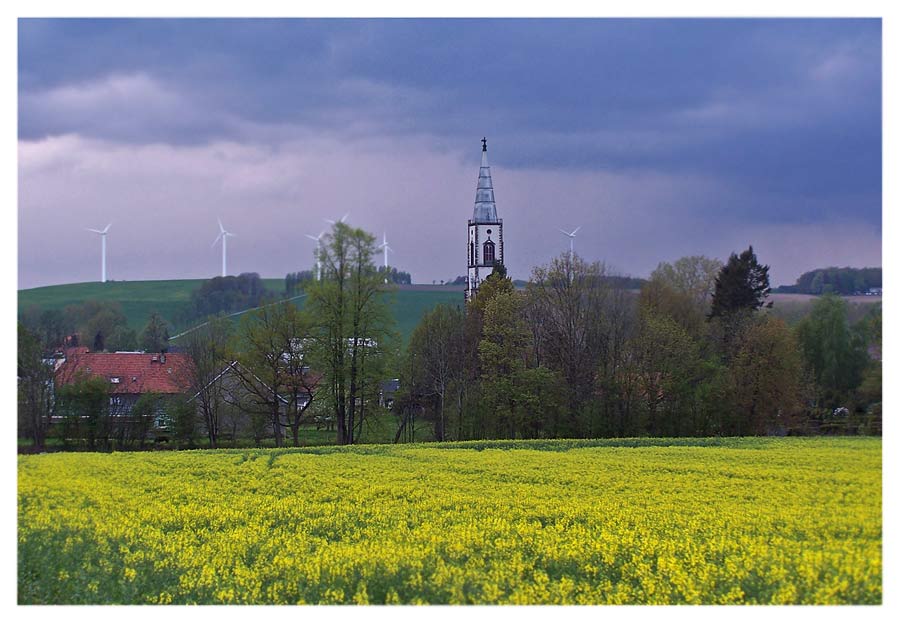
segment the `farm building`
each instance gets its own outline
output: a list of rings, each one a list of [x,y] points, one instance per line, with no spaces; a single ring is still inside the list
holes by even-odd
[[[100,377],[109,383],[109,416],[130,416],[134,405],[141,396],[153,392],[167,397],[187,393],[190,360],[188,355],[183,353],[105,352],[91,352],[85,347],[67,348],[63,356],[56,365],[55,382],[58,387],[72,383],[81,378]]]

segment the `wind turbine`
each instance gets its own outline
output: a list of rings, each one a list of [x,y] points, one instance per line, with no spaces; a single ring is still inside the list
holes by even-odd
[[[93,232],[99,234],[101,237],[101,283],[105,283],[107,279],[106,278],[106,244],[107,236],[111,223],[110,223],[102,230],[86,228],[87,231]]]
[[[388,252],[394,252],[394,250],[388,246],[388,243],[386,237],[386,231],[383,236],[383,243],[376,248],[384,249],[384,259],[385,279],[385,283],[388,283]]]
[[[324,219],[328,224],[334,225],[339,222],[344,224],[349,216],[349,212],[344,215],[337,221],[336,221],[329,219]]]
[[[570,241],[570,253],[574,255],[574,242],[575,236],[580,227],[579,225],[576,229],[571,232],[567,232],[561,229],[559,229],[560,232],[569,237]]]
[[[306,237],[316,242],[316,263],[317,269],[316,280],[319,281],[321,280],[321,239],[327,232],[323,231],[317,236],[313,236],[309,234],[306,234]]]
[[[220,230],[220,233],[211,245],[213,248],[217,242],[221,239],[222,243],[222,277],[227,277],[226,259],[227,239],[229,236],[233,237],[237,235],[227,231],[226,231],[221,222],[221,220],[217,219]]]

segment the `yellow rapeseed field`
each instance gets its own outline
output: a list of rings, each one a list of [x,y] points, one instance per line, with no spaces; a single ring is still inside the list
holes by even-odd
[[[658,440],[499,442],[290,450],[246,450],[21,456],[18,471],[18,582],[20,603],[453,603],[570,604],[881,603],[882,595],[881,444],[880,439],[820,439]]]

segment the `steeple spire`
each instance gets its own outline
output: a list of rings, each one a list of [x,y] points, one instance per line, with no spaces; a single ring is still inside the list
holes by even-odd
[[[490,169],[487,158],[487,145],[486,137],[482,139],[482,159],[477,186],[475,203],[473,217],[473,221],[478,222],[494,222],[498,221],[491,176]]]

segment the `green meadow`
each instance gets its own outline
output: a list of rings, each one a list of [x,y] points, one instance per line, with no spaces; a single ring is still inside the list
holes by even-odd
[[[175,333],[190,327],[178,322],[182,312],[190,307],[191,293],[204,281],[199,279],[184,280],[134,281],[113,281],[102,284],[98,282],[58,285],[22,290],[18,292],[18,312],[34,307],[42,309],[60,309],[89,300],[114,301],[120,304],[130,326],[137,331],[143,329],[152,312],[157,312],[170,323],[170,333]],[[406,341],[424,313],[441,303],[463,305],[463,294],[460,290],[421,288],[414,287],[398,290],[390,294],[396,322],[396,329]],[[275,293],[283,293],[284,283],[283,279],[264,279],[265,287]],[[297,303],[302,305],[303,299],[298,299]]]

